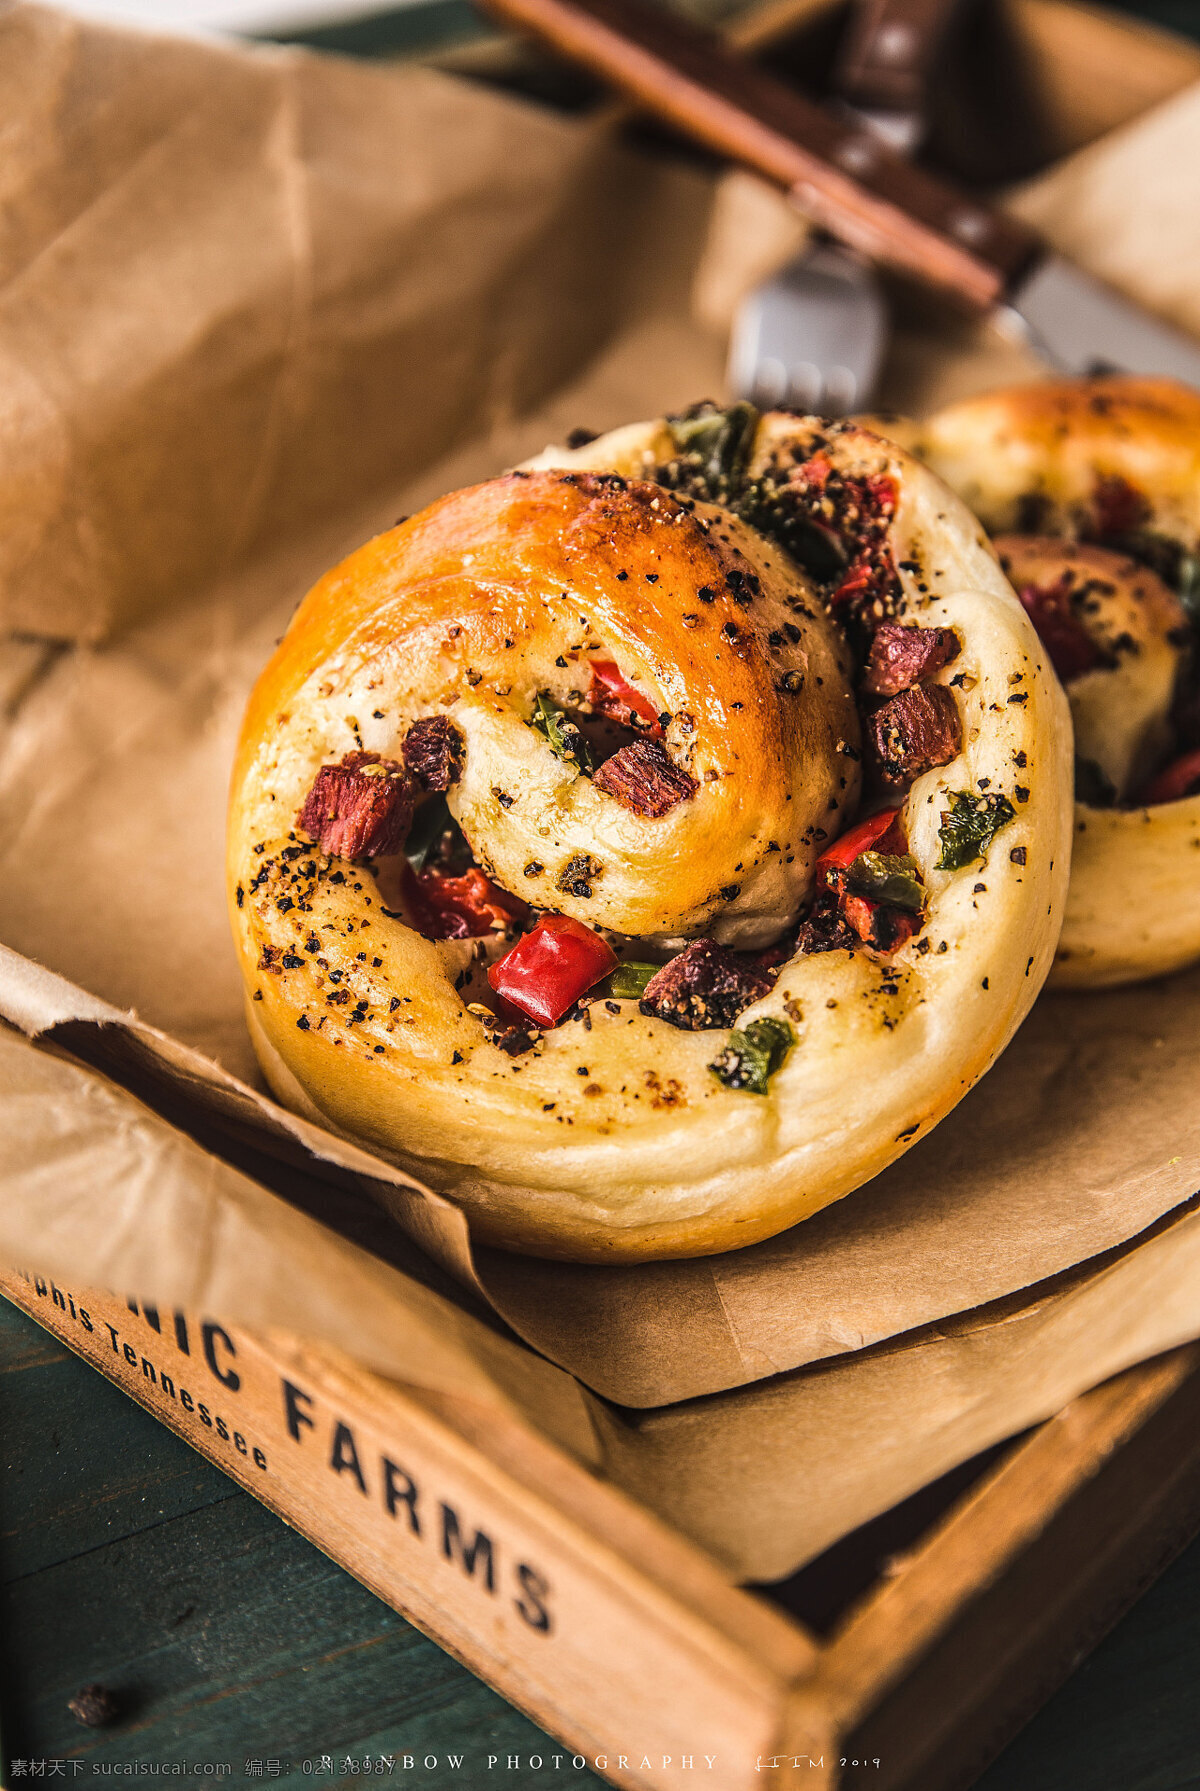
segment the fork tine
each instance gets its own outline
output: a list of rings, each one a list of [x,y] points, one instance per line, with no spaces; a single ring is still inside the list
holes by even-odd
[[[832,245],[820,244],[790,264],[745,298],[736,318],[730,346],[729,380],[736,394],[766,408],[783,404],[820,414],[839,415],[870,402],[887,332],[882,294],[870,268],[854,256]]]

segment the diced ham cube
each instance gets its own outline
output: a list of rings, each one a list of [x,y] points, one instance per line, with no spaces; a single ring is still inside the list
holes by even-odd
[[[355,859],[387,856],[402,851],[409,830],[416,798],[416,787],[402,766],[373,753],[357,752],[346,755],[337,766],[322,766],[297,818],[297,826],[331,856]]]
[[[687,1031],[730,1026],[744,1009],[769,992],[776,977],[766,968],[707,939],[699,939],[666,964],[650,979],[640,1003],[641,1011]]]
[[[464,744],[460,730],[444,714],[419,718],[409,729],[402,746],[404,762],[409,772],[426,791],[444,792],[461,778]]]
[[[952,761],[961,749],[961,720],[953,693],[943,685],[910,688],[893,698],[870,716],[867,731],[884,785],[895,787],[907,784],[927,770]]]
[[[661,744],[651,738],[639,738],[622,748],[599,766],[593,780],[596,785],[632,811],[646,818],[660,819],[679,803],[692,797],[699,787],[696,781],[673,762]]]
[[[917,685],[955,659],[961,650],[961,643],[953,630],[944,628],[924,628],[885,622],[876,630],[872,640],[864,680],[864,688],[869,694],[882,697],[894,696]]]

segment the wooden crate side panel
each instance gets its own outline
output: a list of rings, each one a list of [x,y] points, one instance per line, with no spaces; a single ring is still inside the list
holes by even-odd
[[[790,1685],[780,1674],[777,1645],[756,1653],[670,1594],[514,1479],[403,1390],[363,1373],[349,1375],[288,1339],[264,1339],[191,1313],[159,1313],[102,1293],[5,1272],[0,1290],[451,1653],[487,1680],[613,1784],[638,1791],[706,1784],[734,1791],[763,1783],[758,1763],[777,1747]],[[794,1662],[809,1663],[813,1650],[797,1626]],[[776,1645],[782,1620],[764,1611],[764,1633]],[[803,1783],[818,1791],[823,1773],[807,1771]]]
[[[966,1499],[892,1584],[885,1585],[827,1651],[815,1696],[834,1715],[846,1753],[880,1757],[879,1791],[963,1791],[1194,1533],[1200,1522],[1200,1351],[1189,1348],[1136,1368],[1086,1395],[1040,1429]]]

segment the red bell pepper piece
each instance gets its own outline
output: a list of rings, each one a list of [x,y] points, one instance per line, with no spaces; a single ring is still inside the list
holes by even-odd
[[[458,876],[451,876],[431,869],[406,879],[406,892],[409,909],[417,929],[427,938],[461,938],[486,936],[498,926],[504,928],[523,919],[528,913],[528,905],[493,884],[477,866]]]
[[[863,852],[872,850],[904,852],[907,846],[897,825],[900,808],[883,811],[860,822],[846,832],[818,858],[815,869],[817,886],[840,891],[844,885],[846,871]],[[887,840],[894,827],[896,839]]]
[[[833,465],[826,454],[819,452],[793,471],[792,481],[809,489],[823,490],[833,470]]]
[[[1071,585],[1067,579],[1061,579],[1049,586],[1026,585],[1017,590],[1019,598],[1049,654],[1053,666],[1061,681],[1066,684],[1104,661],[1104,655],[1073,612],[1070,600]]]
[[[1140,803],[1149,806],[1177,801],[1200,791],[1200,749],[1184,755],[1167,766],[1152,779],[1141,794]]]
[[[663,731],[653,704],[647,696],[630,685],[614,662],[594,661],[590,663],[591,679],[588,701],[595,712],[624,725],[630,725],[630,711],[646,725],[644,731],[652,738],[661,739]]]
[[[535,928],[518,941],[514,948],[488,970],[488,983],[497,994],[543,1028],[553,1028],[578,999],[617,965],[617,955],[595,931],[567,916],[545,912]]]
[[[829,598],[830,606],[835,609],[852,602],[869,592],[876,570],[868,556],[861,556],[854,560]]]
[[[835,897],[837,910],[871,953],[878,956],[889,956],[921,929],[921,916],[859,894],[848,887],[848,873],[858,856],[873,849],[885,854],[902,855],[908,850],[898,807],[868,817],[842,835],[816,862],[817,891],[826,890]]]
[[[880,956],[889,956],[919,931],[922,923],[919,915],[854,894],[845,896],[841,910],[846,921],[870,952]]]

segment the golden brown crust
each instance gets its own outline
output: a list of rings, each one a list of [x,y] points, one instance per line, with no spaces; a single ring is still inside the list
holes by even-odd
[[[339,731],[346,744],[394,754],[397,734],[419,715],[445,712],[467,740],[466,769],[449,802],[485,869],[524,899],[627,934],[673,938],[710,930],[718,939],[749,946],[774,936],[808,890],[814,859],[858,797],[858,725],[844,645],[816,603],[796,609],[794,574],[783,575],[780,557],[734,518],[678,501],[656,486],[577,473],[515,474],[450,496],[358,551],[311,592],[261,682],[243,739],[250,742],[307,690],[315,724],[297,770],[309,779]],[[660,818],[643,818],[557,758],[528,722],[541,691],[566,709],[586,697],[591,662],[614,662],[669,720],[663,745],[698,787]],[[293,779],[286,800],[298,803],[304,793]],[[326,670],[314,694],[311,673],[318,663]],[[588,876],[571,876],[582,857]]]
[[[1095,527],[1105,500],[1104,481],[1119,480],[1145,499],[1145,514],[1140,524],[1192,546],[1200,536],[1200,393],[1169,379],[1112,376],[1086,380],[1054,379],[997,391],[947,407],[918,428],[914,450],[957,491],[993,533],[1061,534],[1072,537],[1109,533]]]
[[[900,620],[955,630],[963,652],[935,675],[960,705],[963,749],[954,762],[919,776],[903,804],[909,842],[929,893],[923,934],[884,965],[861,952],[797,953],[738,1024],[766,1015],[792,1027],[796,1042],[763,1096],[723,1086],[711,1071],[729,1030],[680,1031],[625,1000],[599,1001],[515,1059],[496,1048],[471,1008],[488,942],[432,942],[407,925],[389,894],[388,872],[328,859],[295,834],[295,814],[319,767],[361,747],[395,761],[407,722],[435,710],[454,719],[466,738],[463,777],[448,795],[476,852],[507,886],[526,896],[527,826],[565,851],[577,820],[605,863],[596,883],[641,939],[723,925],[743,944],[769,912],[777,931],[807,889],[817,839],[810,804],[851,801],[855,760],[840,644],[802,574],[780,552],[720,512],[718,529],[659,489],[588,480],[580,458],[557,450],[536,477],[503,479],[453,497],[361,550],[315,587],[259,684],[248,713],[235,771],[228,846],[231,907],[260,1061],[281,1100],[304,1103],[461,1201],[479,1238],[534,1253],[597,1261],[711,1253],[768,1237],[856,1187],[924,1134],[987,1068],[1031,1004],[1052,953],[1070,852],[1062,702],[1030,627],[968,515],[927,471],[862,430],[841,429],[826,450],[846,472],[895,479]],[[696,780],[696,795],[658,820],[637,816],[566,766],[528,723],[532,691],[568,698],[584,662],[607,657],[671,716],[664,746]],[[939,870],[939,824],[950,792],[1009,792],[1013,819],[969,867]],[[811,452],[820,428],[813,420],[764,418],[752,460]],[[661,423],[589,449],[596,465],[643,471]],[[738,605],[727,576],[748,571],[760,586]],[[765,853],[765,869],[746,853],[787,837],[806,849]],[[511,809],[492,794],[499,774],[513,780]],[[654,859],[654,838],[678,841]]]

